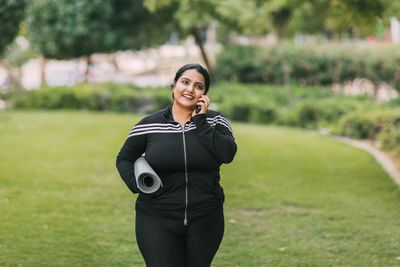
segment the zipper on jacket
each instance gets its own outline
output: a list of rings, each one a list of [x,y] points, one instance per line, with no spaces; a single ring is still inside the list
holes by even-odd
[[[185,189],[185,207],[184,220],[183,222],[186,227],[187,224],[187,215],[188,197],[188,181],[187,164],[186,146],[185,137],[184,127],[183,126],[182,130],[184,154],[185,172],[185,178],[186,182]],[[185,125],[186,127],[186,124]]]

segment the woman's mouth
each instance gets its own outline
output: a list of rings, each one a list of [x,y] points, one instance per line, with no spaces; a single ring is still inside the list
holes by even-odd
[[[195,98],[193,96],[184,94],[183,97],[188,100],[192,100]]]

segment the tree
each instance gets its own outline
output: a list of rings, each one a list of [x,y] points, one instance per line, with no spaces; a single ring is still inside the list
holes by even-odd
[[[388,6],[395,6],[398,1],[384,0],[359,0],[355,1],[341,0],[248,0],[240,3],[245,3],[246,8],[252,9],[252,11],[244,13],[248,16],[239,16],[239,24],[246,25],[241,28],[257,28],[259,30],[247,31],[247,34],[263,34],[266,32],[275,32],[278,38],[287,37],[291,37],[298,32],[319,33],[333,32],[337,35],[351,31],[357,35],[367,35],[375,32],[378,21]]]
[[[383,23],[387,26],[390,25],[390,19],[391,17],[395,17],[400,20],[400,1],[386,0],[384,0],[385,11],[384,12],[382,18]]]
[[[0,27],[0,57],[4,52],[6,47],[14,40],[17,35],[19,31],[19,26],[21,22],[24,18],[25,12],[25,0],[0,0],[0,16],[1,20]]]
[[[356,37],[362,35],[375,34],[377,28],[378,18],[383,16],[384,6],[382,0],[361,0],[355,1],[339,0],[329,1],[328,16],[326,23],[327,28],[337,33],[341,33],[351,30]]]
[[[1,20],[0,27],[0,57],[4,54],[8,45],[12,43],[15,38],[18,34],[20,28],[20,24],[23,20],[25,15],[25,8],[26,4],[25,0],[0,0],[0,16]],[[13,84],[20,84],[20,80],[18,76],[12,70],[7,60],[2,60],[1,65],[7,69],[10,75],[12,85]]]
[[[208,28],[212,22],[216,21],[230,27],[239,27],[237,17],[240,16],[240,1],[228,0],[180,0],[182,1],[174,0],[145,0],[145,5],[153,12],[166,7],[171,7],[175,10],[174,15],[174,19],[179,30],[181,38],[185,38],[190,35],[193,36],[201,52],[204,62],[206,65],[209,72],[212,73],[211,65],[204,47],[202,36],[202,32]]]
[[[297,32],[316,33],[332,33],[337,37],[342,34],[352,33],[354,37],[359,37],[363,35],[375,34],[379,20],[383,15],[385,10],[390,6],[383,1],[397,2],[389,0],[360,0],[356,1],[340,0],[309,0],[298,2],[297,6],[294,10],[292,18],[288,26],[288,32],[290,37]]]
[[[30,38],[39,49],[45,58],[66,59],[85,56],[89,61],[91,53],[112,52],[117,50],[136,49],[165,42],[169,37],[172,31],[171,23],[165,23],[171,15],[169,8],[161,9],[156,13],[150,13],[143,5],[143,1],[135,0],[82,0],[78,1],[60,0],[56,1],[50,0],[32,0],[28,6],[27,17],[28,33]]]

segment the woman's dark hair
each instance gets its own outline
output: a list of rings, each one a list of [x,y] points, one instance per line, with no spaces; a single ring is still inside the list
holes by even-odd
[[[174,82],[175,84],[185,71],[192,69],[196,70],[198,72],[203,75],[205,83],[205,95],[208,92],[210,83],[210,77],[208,71],[203,67],[199,64],[187,64],[185,65],[184,65],[177,71],[174,80]]]

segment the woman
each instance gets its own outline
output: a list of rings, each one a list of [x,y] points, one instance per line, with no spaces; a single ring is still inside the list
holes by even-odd
[[[199,64],[186,64],[177,71],[172,85],[173,93],[173,104],[144,118],[134,126],[117,157],[116,165],[123,180],[133,193],[139,193],[136,203],[136,239],[147,266],[152,267],[201,267],[210,266],[224,234],[224,220],[223,211],[224,193],[219,183],[220,177],[219,168],[222,163],[232,162],[237,149],[231,126],[226,118],[219,113],[208,109],[210,101],[206,94],[209,88],[210,80],[208,72]],[[147,161],[162,180],[162,186],[156,193],[144,194],[138,190],[134,173],[134,161],[144,153]]]

